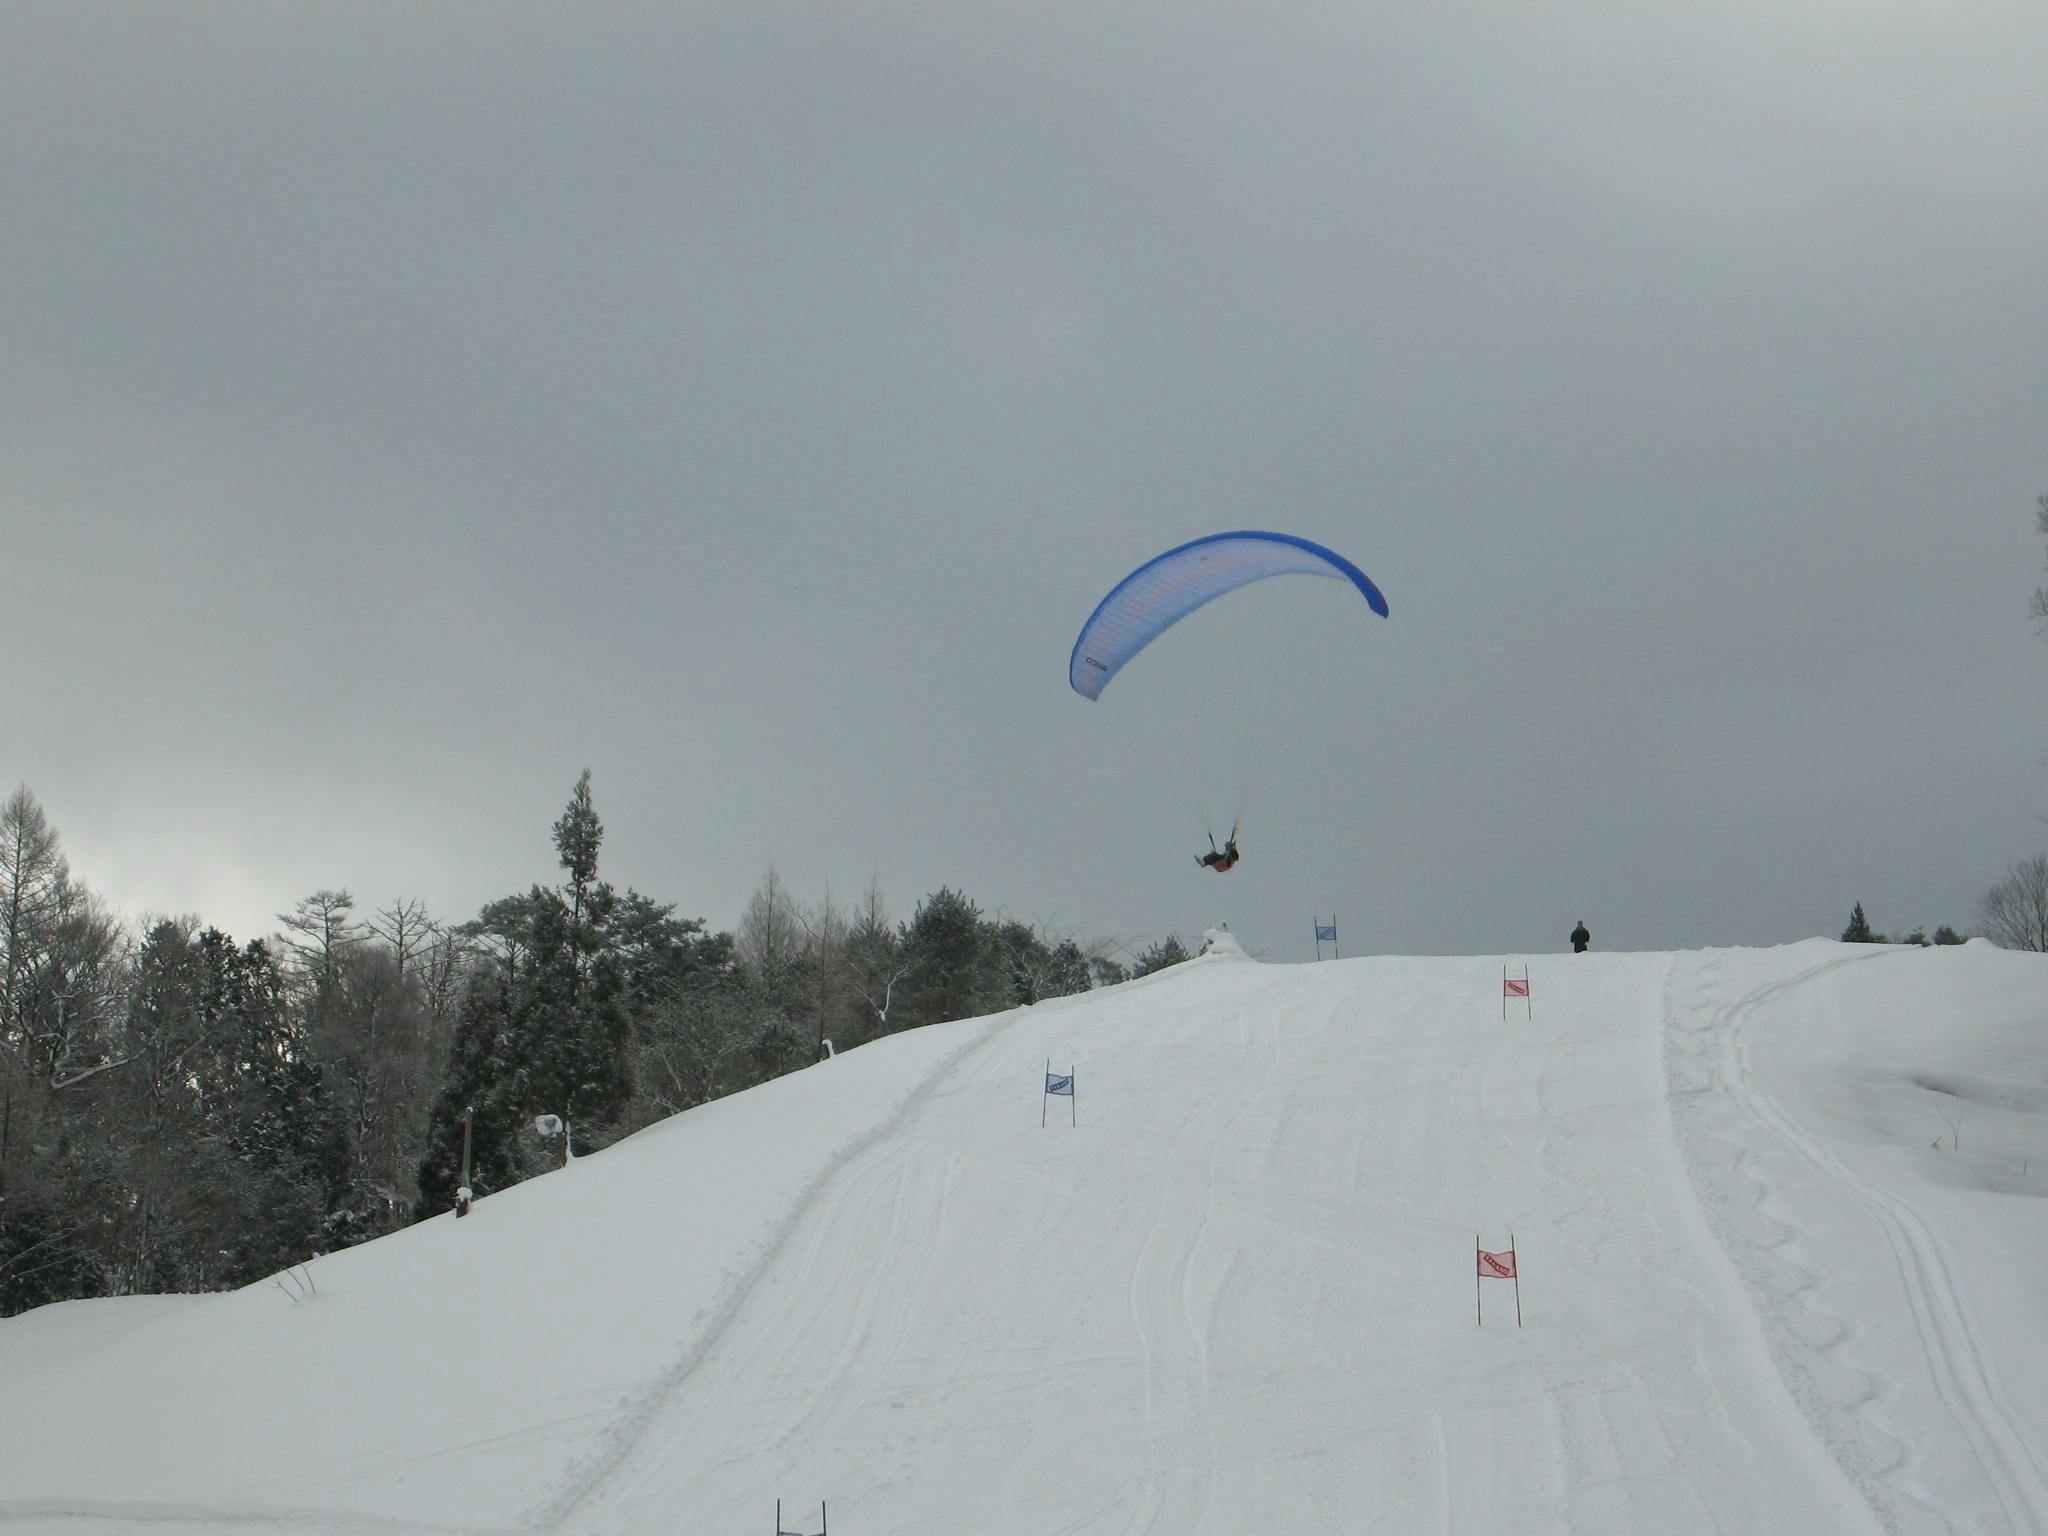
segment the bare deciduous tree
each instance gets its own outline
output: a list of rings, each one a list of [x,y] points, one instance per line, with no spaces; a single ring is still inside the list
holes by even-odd
[[[395,900],[367,921],[367,926],[388,944],[397,963],[401,977],[411,979],[420,966],[423,949],[432,942],[438,930],[428,915],[424,902],[416,899]]]
[[[301,899],[292,912],[278,915],[284,927],[283,945],[301,975],[312,988],[316,1012],[324,1010],[337,990],[340,970],[345,958],[369,937],[351,915],[355,902],[349,891],[321,889]]]
[[[122,968],[128,945],[121,926],[96,896],[68,877],[61,882],[45,918],[45,927],[34,963],[19,977],[19,1025],[36,1070],[53,1091],[62,1092],[126,1061],[113,1042],[122,1000]]]
[[[68,873],[57,834],[31,792],[23,783],[0,806],[0,1034],[18,1028],[23,1007],[23,978],[33,964],[38,931],[58,900]]]
[[[71,878],[57,834],[31,792],[22,784],[0,806],[0,1195],[4,1193],[20,1152],[34,1152],[36,1122],[53,1111],[47,1095],[74,1087],[121,1063],[111,1049],[123,939],[121,927],[84,886]]]
[[[877,876],[872,876],[850,916],[846,945],[850,977],[871,1016],[862,1037],[883,1035],[890,1031],[890,1014],[896,1000],[898,987],[914,972],[915,962],[907,956],[892,923]]]
[[[796,907],[772,862],[745,906],[736,933],[736,953],[741,964],[758,982],[784,972],[794,960],[803,925]]]
[[[429,1109],[446,1043],[425,1004],[419,977],[401,970],[396,949],[378,943],[351,951],[342,962],[340,989],[316,1029],[316,1039],[346,1145],[354,1200],[348,1216],[372,1231],[399,1218],[418,1196],[414,1180],[424,1146]]]
[[[810,1014],[815,1055],[823,1055],[823,1042],[828,1038],[845,1041],[860,1019],[860,1005],[850,963],[849,920],[833,899],[829,886],[820,904],[810,911],[791,909],[804,937],[799,965],[798,1011]]]
[[[2034,618],[2043,625],[2043,634],[2048,636],[2048,587],[2036,588],[2033,598],[2032,610]],[[2048,493],[2037,498],[2037,530],[2048,537]]]
[[[418,974],[424,1003],[438,1038],[444,1041],[448,1038],[462,983],[476,952],[474,940],[464,928],[451,929],[436,923],[430,925],[423,948],[419,952]]]
[[[2006,878],[1981,897],[1980,914],[1986,934],[2003,948],[2048,953],[2048,855],[2040,854],[2009,867]]]

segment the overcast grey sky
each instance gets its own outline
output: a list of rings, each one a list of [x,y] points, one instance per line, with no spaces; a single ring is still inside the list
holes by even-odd
[[[1224,918],[1274,959],[1304,956],[1311,913],[1337,911],[1350,951],[1554,949],[1581,916],[1603,949],[1760,942],[1838,931],[1857,898],[1880,928],[1964,921],[2003,865],[2048,843],[2048,654],[2026,617],[2043,556],[2030,513],[2048,481],[2048,41],[2039,1],[1954,7],[1862,0],[1783,7],[752,3],[737,5],[0,6],[0,781],[30,783],[82,874],[126,911],[194,910],[246,937],[312,888],[348,885],[367,905],[416,894],[449,918],[554,873],[546,830],[586,765],[607,827],[606,873],[727,926],[771,857],[805,897],[880,878],[900,916],[942,882],[1021,916],[1142,939]],[[1332,544],[1371,572],[1393,605],[1323,677],[1338,706],[1306,724],[1227,884],[1192,868],[1200,827],[1105,714],[1066,687],[1073,632],[1116,578],[1168,544],[1234,527],[1281,527]]]

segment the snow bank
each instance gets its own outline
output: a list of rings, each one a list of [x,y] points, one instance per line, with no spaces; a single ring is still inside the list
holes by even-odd
[[[1197,956],[1225,959],[1249,959],[1226,925],[1205,929],[1203,942]]]

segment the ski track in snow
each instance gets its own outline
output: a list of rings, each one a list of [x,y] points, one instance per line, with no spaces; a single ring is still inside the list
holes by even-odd
[[[897,1114],[891,1141],[877,1136],[800,1201],[742,1299],[630,1425],[633,1443],[584,1475],[574,1497],[551,1510],[542,1525],[579,1531],[650,1527],[674,1498],[707,1434],[730,1445],[713,1463],[729,1470],[803,1459],[805,1449],[843,1431],[852,1406],[884,1394],[915,1339],[951,1175],[950,1153],[920,1138],[919,1120],[943,1091],[1015,1072],[990,1031],[953,1056]],[[1227,1015],[1240,1089],[1220,1116],[1205,1105],[1162,1113],[1157,1148],[1163,1176],[1135,1236],[1122,1290],[1136,1358],[1139,1460],[1122,1501],[1078,1513],[1062,1528],[1142,1535],[1236,1529],[1218,1516],[1219,1424],[1246,1401],[1241,1382],[1219,1391],[1213,1367],[1218,1307],[1240,1267],[1237,1253],[1204,1267],[1223,1170],[1243,1181],[1285,1159],[1289,1127],[1285,1105],[1262,1106],[1295,1036],[1309,1027],[1298,1006],[1315,998],[1314,1029],[1349,1027],[1359,988],[1332,1004],[1317,979],[1284,984]],[[1700,1420],[1737,1441],[1725,1413],[1701,1411],[1713,1394],[1654,1367],[1550,1391],[1528,1380],[1503,1397],[1478,1378],[1461,1387],[1463,1347],[1447,1362],[1452,1406],[1428,1409],[1421,1439],[1405,1414],[1367,1435],[1393,1467],[1367,1504],[1375,1529],[1575,1529],[1573,1499],[1622,1519],[1630,1530],[1745,1530],[1750,1521],[1683,1466],[1683,1448],[1662,1425]],[[1559,1038],[1514,1038],[1414,1084],[1413,1104],[1441,1102],[1427,1090],[1471,1080],[1482,1123],[1554,1152],[1535,1128],[1557,1117],[1596,1119],[1648,1108],[1623,1059],[1582,1064],[1579,1047],[1600,1058],[1617,1044],[1611,1028]],[[1562,1214],[1588,1228],[1595,1257],[1628,1248],[1612,1198],[1594,1196]],[[1356,1408],[1321,1384],[1298,1405],[1305,1425]],[[1430,1463],[1441,1500],[1433,1510],[1413,1499],[1413,1474]],[[1286,1403],[1291,1384],[1271,1378],[1249,1388],[1260,1403]],[[1352,1140],[1346,1182],[1357,1188],[1367,1154]],[[1055,1391],[1068,1381],[1051,1362],[1030,1384]],[[1545,1490],[1541,1524],[1526,1524],[1530,1490]],[[1058,1213],[1036,1201],[1027,1208],[1034,1233]],[[735,1412],[761,1415],[743,1434],[719,1423]],[[916,1453],[874,1475],[912,1477]],[[1333,1523],[1359,1518],[1356,1506],[1317,1511]],[[1646,1218],[1651,1201],[1639,1198],[1626,1210],[1629,1223]],[[1625,1276],[1652,1273],[1638,1258],[1618,1265]],[[889,1240],[863,1247],[853,1234],[880,1230]],[[1044,1046],[1022,1042],[1009,1055],[1034,1058]],[[1516,1334],[1495,1332],[1503,1350],[1516,1349]],[[1009,1029],[1043,1016],[1010,1015]],[[1572,1070],[1552,1072],[1561,1050]]]
[[[602,1451],[569,1471],[564,1488],[522,1525],[544,1531],[610,1528],[600,1508],[631,1498],[636,1462],[662,1453],[646,1444],[679,1395],[707,1368],[730,1385],[743,1378],[742,1365],[764,1365],[758,1350],[720,1372],[715,1363],[728,1334],[749,1308],[771,1305],[764,1294],[781,1288],[776,1272],[809,1227],[810,1233],[787,1293],[799,1299],[836,1289],[850,1275],[842,1263],[822,1273],[831,1211],[825,1209],[827,1189],[838,1191],[832,1205],[868,1212],[879,1201],[891,1209],[892,1251],[922,1254],[927,1269],[934,1251],[924,1235],[906,1228],[903,1220],[930,1207],[906,1195],[906,1181],[917,1179],[930,1186],[930,1168],[921,1168],[915,1143],[891,1144],[949,1079],[1014,1024],[1089,1005],[1093,998],[1083,994],[976,1020],[973,1035],[933,1066],[899,1102],[892,1114],[833,1154],[790,1203],[743,1274],[733,1279],[702,1333],[660,1378],[644,1390],[609,1431]],[[901,1298],[883,1295],[879,1269],[856,1279],[857,1319],[823,1378],[843,1382],[861,1372],[869,1375],[901,1345]],[[830,1400],[820,1392],[812,1409],[781,1435],[786,1442],[815,1429]],[[883,1305],[899,1307],[888,1345],[875,1348],[876,1319]],[[784,1335],[791,1345],[765,1367],[776,1373],[789,1370],[802,1332],[791,1326]],[[1127,996],[1174,979],[1164,971],[1123,985]],[[667,1438],[681,1438],[699,1414],[686,1413]]]
[[[240,1536],[260,1532],[305,1533],[309,1536],[519,1536],[519,1528],[430,1522],[341,1513],[328,1509],[298,1509],[283,1507],[225,1507],[203,1504],[78,1500],[25,1500],[0,1506],[0,1529],[33,1521],[39,1529],[90,1531],[94,1536],[204,1536],[224,1532]]]
[[[681,1318],[622,1405],[615,1381],[568,1379],[522,1423],[458,1396],[447,1434],[413,1453],[367,1436],[269,1476],[240,1474],[236,1503],[27,1498],[0,1504],[0,1525],[121,1536],[273,1531],[351,1536],[726,1534],[782,1498],[797,1512],[825,1497],[850,1535],[1249,1536],[1294,1529],[1420,1534],[1987,1536],[2048,1531],[2043,1456],[2001,1386],[1953,1254],[1914,1203],[1856,1170],[1775,1094],[1756,1025],[1843,967],[1883,957],[1791,951],[1538,959],[1534,1015],[1498,1019],[1498,959],[1364,960],[1285,968],[1214,957],[1115,989],[958,1024],[891,1075],[886,1041],[867,1049],[873,1122],[857,1101],[780,1173],[733,1271],[674,1299]],[[252,1498],[393,1504],[384,1489],[481,1448],[538,1457],[525,1514],[462,1525],[259,1505]],[[1831,1304],[1814,1202],[1875,1229],[1901,1289],[1891,1312],[1860,1320]],[[1514,1289],[1489,1281],[1484,1332],[1475,1327],[1471,1243],[1514,1233],[1523,1259],[1527,1327],[1514,1327]],[[1982,1519],[1929,1481],[1920,1431],[1951,1437],[1983,1472]],[[816,1078],[809,1100],[769,1085],[713,1123],[743,1147],[838,1080]],[[1079,1065],[1078,1124],[1028,1119],[1045,1055]],[[1885,1326],[1918,1337],[1927,1379],[1874,1351]],[[604,1158],[662,1158],[655,1140]]]
[[[1849,965],[1878,963],[1903,951],[1879,948],[1826,961],[1763,984],[1729,1002],[1718,1002],[1710,980],[1727,959],[1707,959],[1695,965],[1690,1008],[1667,1006],[1666,1047],[1675,1105],[1694,1105],[1682,1143],[1693,1156],[1692,1177],[1723,1249],[1741,1271],[1792,1393],[1886,1531],[1963,1532],[1917,1472],[1918,1450],[1877,1420],[1873,1407],[1897,1397],[1901,1384],[1855,1359],[1864,1326],[1827,1308],[1819,1299],[1822,1276],[1802,1252],[1795,1223],[1775,1213],[1784,1183],[1761,1169],[1763,1157],[1717,1120],[1734,1113],[1770,1136],[1810,1172],[1852,1197],[1876,1220],[1897,1270],[1939,1398],[1972,1450],[2014,1536],[2048,1531],[2048,1484],[2041,1453],[1998,1387],[1996,1368],[1957,1277],[1955,1260],[1922,1213],[1902,1196],[1853,1171],[1771,1094],[1754,1068],[1749,1023],[1764,1006]],[[1746,1187],[1750,1235],[1728,1214],[1724,1185],[1731,1173]]]
[[[543,1531],[569,1527],[588,1500],[618,1475],[637,1450],[671,1399],[713,1352],[781,1258],[828,1186],[842,1179],[870,1180],[876,1177],[875,1163],[884,1170],[903,1159],[904,1148],[889,1146],[889,1140],[933,1090],[1016,1016],[1006,1013],[985,1021],[971,1038],[937,1064],[902,1100],[894,1113],[831,1158],[797,1197],[784,1217],[764,1242],[752,1266],[731,1284],[724,1299],[694,1345],[641,1396],[608,1435],[609,1445],[589,1464],[571,1470],[567,1486],[530,1524]],[[855,1353],[856,1341],[850,1340],[842,1360]]]

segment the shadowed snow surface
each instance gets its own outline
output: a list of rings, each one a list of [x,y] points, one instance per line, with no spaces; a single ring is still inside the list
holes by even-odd
[[[1250,962],[1234,945],[1125,987],[891,1038],[686,1115],[451,1217],[307,1265],[303,1283],[214,1296],[65,1304],[0,1323],[0,1518],[11,1532],[361,1531],[766,1532],[776,1498],[847,1536],[1288,1532],[2048,1532],[2048,1326],[2044,1036],[2048,961],[1977,947],[1921,951],[1812,942],[1773,950],[1529,958],[1533,1006],[1501,1016],[1501,959],[1368,959],[1289,967]],[[1473,1248],[1519,1251],[1524,1328],[1511,1284],[1489,1280],[1477,1327]],[[1046,1059],[1078,1089],[1040,1126]]]

